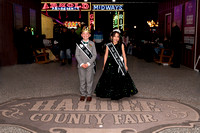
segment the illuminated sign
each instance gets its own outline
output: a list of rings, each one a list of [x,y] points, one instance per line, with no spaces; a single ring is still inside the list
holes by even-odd
[[[80,3],[78,2],[66,2],[68,3],[64,2],[44,2],[40,3],[42,4],[42,11],[67,11],[65,10],[70,11],[80,11],[78,10],[85,11],[90,11],[91,9],[91,3],[89,2]]]
[[[123,30],[124,21],[123,23],[124,20],[123,17],[123,14],[119,14],[119,29],[121,29]]]
[[[93,4],[92,7],[93,9],[91,10],[96,11],[123,11],[124,9],[123,8],[123,4]]]
[[[113,29],[116,28],[118,28],[118,15],[113,15]]]
[[[123,30],[124,30],[124,11],[123,14],[121,14],[118,12],[119,13],[116,12],[114,16],[113,14],[113,28],[117,28]]]
[[[95,29],[95,12],[88,12],[88,23],[89,21],[88,25],[90,26],[87,26],[91,29]]]
[[[77,26],[81,27],[81,22],[73,21],[67,21],[64,23],[65,27],[71,28],[75,28],[76,30]]]

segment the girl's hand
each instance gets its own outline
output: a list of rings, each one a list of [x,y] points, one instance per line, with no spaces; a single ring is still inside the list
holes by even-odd
[[[128,71],[128,67],[126,65],[125,67],[126,71]]]

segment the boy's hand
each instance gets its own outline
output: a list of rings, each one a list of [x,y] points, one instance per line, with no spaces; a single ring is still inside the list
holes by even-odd
[[[82,64],[81,67],[84,68],[85,68],[85,64]]]
[[[89,67],[88,66],[87,62],[85,65],[85,68]]]
[[[87,62],[85,65],[84,63],[81,67],[86,69],[88,66]]]

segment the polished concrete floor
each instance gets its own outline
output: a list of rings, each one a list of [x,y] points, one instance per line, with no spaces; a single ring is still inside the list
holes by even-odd
[[[0,104],[11,100],[21,98],[19,99],[27,98],[52,96],[64,94],[79,94],[79,81],[77,72],[76,61],[74,58],[71,65],[67,64],[62,67],[59,62],[52,62],[48,64],[28,64],[0,67]],[[139,92],[135,97],[144,98],[153,98],[165,100],[171,100],[180,102],[190,106],[200,111],[200,73],[193,70],[182,65],[180,68],[172,68],[168,66],[159,65],[153,62],[147,62],[134,56],[128,56],[128,64],[129,72]],[[102,72],[103,57],[98,55],[97,62],[97,71],[94,82],[94,88]],[[4,128],[1,130],[6,130]]]

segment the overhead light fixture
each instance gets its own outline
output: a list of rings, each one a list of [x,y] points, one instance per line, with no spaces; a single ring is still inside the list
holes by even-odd
[[[116,2],[116,0],[112,0],[112,2]]]
[[[147,21],[147,23],[149,26],[150,27],[158,27],[159,23],[160,22],[154,22],[152,19],[151,21]]]
[[[84,0],[84,2],[87,2],[89,0]]]

